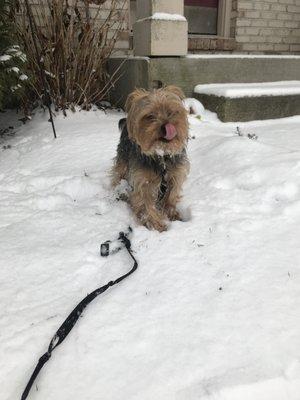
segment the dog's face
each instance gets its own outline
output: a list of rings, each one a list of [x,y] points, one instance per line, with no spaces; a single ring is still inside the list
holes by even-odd
[[[147,155],[172,155],[180,153],[186,145],[188,137],[188,128],[187,113],[182,103],[184,96],[181,90],[174,86],[168,86],[159,90],[147,91],[139,88],[129,95],[126,104],[126,110],[128,114],[127,121],[127,126],[130,139],[137,143],[140,147],[142,152]]]

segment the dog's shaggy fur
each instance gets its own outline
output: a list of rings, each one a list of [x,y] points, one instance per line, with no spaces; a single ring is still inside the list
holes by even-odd
[[[140,222],[148,228],[162,231],[167,228],[167,219],[172,220],[181,219],[176,207],[180,198],[181,188],[189,170],[189,164],[186,153],[186,147],[188,136],[188,128],[187,113],[182,103],[184,96],[181,90],[173,85],[151,91],[138,89],[129,95],[126,104],[127,119],[120,120],[119,126],[122,133],[119,143],[112,173],[112,186],[118,185],[122,179],[126,179],[132,189],[128,199],[133,211]]]

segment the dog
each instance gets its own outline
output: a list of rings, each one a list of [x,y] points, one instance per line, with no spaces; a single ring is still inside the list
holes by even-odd
[[[115,188],[122,180],[126,180],[131,188],[127,199],[138,221],[149,229],[153,229],[161,232],[167,229],[168,221],[181,220],[181,217],[176,207],[181,197],[181,189],[189,171],[189,163],[186,152],[186,148],[188,137],[188,125],[187,112],[183,105],[184,94],[177,86],[167,86],[163,88],[148,91],[143,89],[136,89],[128,96],[125,106],[127,117],[120,120],[119,125],[121,135],[112,171],[112,184]]]

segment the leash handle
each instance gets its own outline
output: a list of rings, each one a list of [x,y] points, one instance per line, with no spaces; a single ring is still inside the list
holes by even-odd
[[[41,356],[29,380],[21,397],[21,400],[25,400],[26,399],[33,384],[36,378],[43,366],[49,359],[51,357],[51,353],[46,352],[43,356]]]
[[[128,239],[128,235],[132,232],[132,228],[130,226],[127,233],[121,232],[120,231],[118,240],[123,244],[134,263],[131,269],[125,274],[115,280],[109,282],[105,285],[96,289],[85,297],[73,310],[58,329],[51,340],[46,353],[41,356],[29,380],[21,397],[21,400],[26,400],[27,397],[35,380],[45,363],[50,359],[53,350],[63,342],[70,332],[89,303],[91,303],[96,297],[104,292],[109,288],[121,282],[133,273],[138,267],[138,263],[132,253],[131,244],[130,240]]]

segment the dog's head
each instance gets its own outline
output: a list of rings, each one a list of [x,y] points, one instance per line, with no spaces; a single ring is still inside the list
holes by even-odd
[[[137,89],[128,96],[126,103],[126,110],[128,114],[127,123],[129,138],[140,146],[142,152],[147,155],[172,155],[180,153],[186,145],[188,137],[188,128],[187,113],[182,103],[184,96],[181,90],[174,86],[167,86],[167,87],[151,91],[147,91],[142,89]]]

